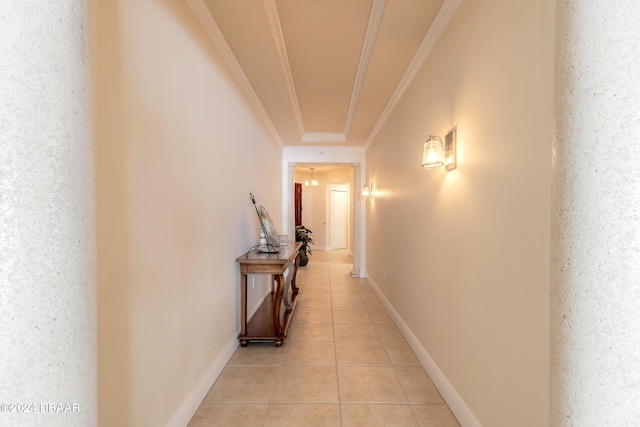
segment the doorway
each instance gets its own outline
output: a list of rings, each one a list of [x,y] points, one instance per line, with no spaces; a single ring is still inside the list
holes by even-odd
[[[348,188],[347,198],[349,209],[346,214],[347,220],[346,233],[347,231],[346,246],[353,261],[352,277],[364,277],[363,240],[362,230],[364,221],[363,200],[355,189],[359,189],[362,181],[362,167],[360,162],[310,163],[291,162],[287,164],[285,198],[286,215],[285,225],[290,234],[295,234],[296,213],[305,212],[301,224],[314,231],[314,249],[321,250],[330,250],[334,247],[345,245],[331,242],[330,210],[329,209],[331,193],[328,189],[330,185],[344,186]],[[301,212],[296,208],[296,187],[303,192],[300,202]],[[315,175],[312,180],[310,169],[313,166]],[[318,184],[311,185],[315,179]],[[345,194],[334,196],[340,198]],[[308,181],[310,186],[304,185]]]

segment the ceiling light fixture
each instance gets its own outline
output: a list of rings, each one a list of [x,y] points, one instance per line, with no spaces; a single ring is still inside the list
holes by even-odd
[[[312,167],[307,168],[311,170],[311,180],[305,180],[305,186],[311,186],[313,187],[318,186],[318,181],[313,178],[314,169],[316,169],[313,167]]]

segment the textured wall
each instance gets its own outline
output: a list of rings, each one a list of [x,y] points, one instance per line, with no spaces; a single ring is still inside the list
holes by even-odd
[[[0,189],[0,402],[0,425],[92,426],[96,424],[96,330],[94,213],[89,68],[84,2],[77,0],[53,0],[41,1],[7,0],[2,2],[0,21]]]
[[[598,0],[558,1],[554,161],[552,224],[552,343],[551,426],[640,426],[640,46],[640,3],[635,0],[621,0],[614,7]]]

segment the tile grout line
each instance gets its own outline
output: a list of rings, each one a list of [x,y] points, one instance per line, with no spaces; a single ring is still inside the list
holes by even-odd
[[[340,427],[343,423],[343,412],[341,402],[342,398],[340,390],[340,377],[338,367],[338,359],[336,341],[336,336],[334,312],[333,287],[331,280],[331,275],[329,275],[329,285],[331,312],[332,321],[333,341],[336,380],[339,415],[340,415]]]
[[[407,344],[405,339],[399,339],[389,327],[396,327],[393,322],[389,323],[382,313],[388,314],[384,308],[376,305],[371,297],[371,288],[366,281],[344,281],[336,272],[340,266],[334,258],[338,255],[329,253],[301,275],[305,278],[299,286],[301,293],[299,302],[303,308],[310,300],[307,296],[313,297],[320,294],[302,295],[310,291],[306,285],[312,286],[314,291],[326,292],[329,296],[330,323],[317,323],[321,318],[310,317],[311,322],[298,323],[299,313],[306,310],[297,310],[292,319],[292,332],[301,325],[325,324],[330,325],[330,331],[332,335],[329,339],[320,339],[327,336],[328,329],[323,325],[321,335],[317,335],[318,331],[311,327],[298,339],[290,339],[298,335],[292,333],[285,338],[285,347],[276,362],[262,356],[257,359],[246,359],[250,364],[242,364],[242,358],[236,361],[239,365],[226,365],[236,367],[278,367],[275,371],[275,381],[272,382],[270,395],[266,402],[248,402],[244,400],[236,402],[202,402],[202,406],[211,407],[215,405],[254,404],[261,404],[266,406],[265,412],[261,414],[263,420],[259,425],[265,426],[274,421],[272,417],[282,413],[284,409],[278,405],[286,405],[299,411],[303,408],[299,405],[328,405],[332,407],[337,405],[337,413],[331,408],[332,417],[339,416],[339,421],[333,418],[334,425],[342,425],[355,414],[365,409],[345,409],[351,406],[402,406],[408,409],[403,409],[407,422],[411,419],[419,424],[424,415],[425,407],[440,408],[449,408],[445,403],[427,402],[420,398],[410,401],[407,387],[412,388],[411,384],[400,380],[398,369],[414,367],[408,360],[401,348],[401,343]],[[405,401],[342,401],[342,395],[340,387],[340,376],[341,368],[347,369],[354,368],[393,368],[393,377],[389,376],[389,380],[394,377],[402,394],[384,396],[370,395],[372,397],[400,399]],[[312,395],[302,395],[298,393],[282,395],[281,398],[294,399],[290,401],[275,402],[277,386],[289,384],[283,377],[287,371],[283,368],[325,368],[332,367],[335,374],[337,391],[336,400],[317,402]],[[351,351],[345,344],[359,344],[367,345],[374,344],[378,346],[382,345],[388,364],[369,364],[363,359],[344,353],[343,357],[346,361],[353,360],[360,363],[350,365],[339,363],[338,354],[339,347],[343,346],[345,351]],[[294,352],[288,353],[301,345],[304,353],[304,345],[326,343],[315,348],[327,348],[329,344],[333,345],[333,363],[326,364],[328,358],[324,357],[298,360],[298,354],[300,347]],[[349,312],[365,312],[369,323],[365,324],[353,323],[344,323],[336,324],[334,316],[340,311]],[[337,296],[339,292],[355,293],[360,299],[352,299],[348,294],[344,294],[345,299],[334,300],[334,298],[342,298],[343,295]],[[348,339],[337,341],[336,326],[339,326],[343,334]],[[398,365],[392,361],[390,350],[395,344],[394,352]],[[337,301],[341,302],[337,306],[343,308],[350,307],[345,310],[335,310]],[[340,256],[340,262],[344,265],[346,257]],[[353,395],[352,398],[367,397],[364,395]],[[358,331],[355,326],[368,326]],[[361,302],[355,308],[352,306],[355,301]],[[378,409],[372,410],[376,413],[387,410]],[[356,329],[349,334],[345,335],[349,329]],[[402,375],[410,375],[409,370]],[[383,339],[382,330],[387,339]],[[300,397],[304,401],[296,401]],[[374,314],[377,320],[374,324]],[[355,376],[364,374],[360,372]],[[357,316],[351,319],[356,320]],[[265,362],[260,363],[259,359]]]

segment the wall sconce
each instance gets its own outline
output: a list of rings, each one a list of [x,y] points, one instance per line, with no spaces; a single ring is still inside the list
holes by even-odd
[[[374,198],[375,198],[375,189],[373,181],[370,185],[370,187],[366,185],[363,186],[361,194],[363,198],[369,197]]]
[[[453,170],[457,168],[456,147],[457,132],[455,127],[447,133],[444,145],[440,138],[436,136],[430,135],[428,140],[424,143],[422,167],[430,170],[434,170],[443,165],[447,171]]]

